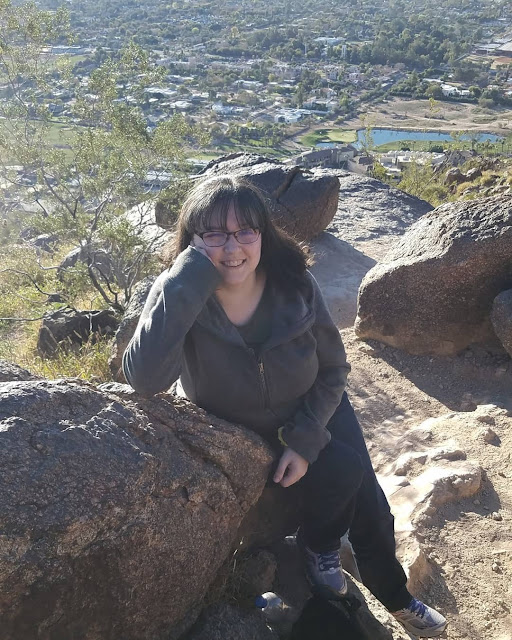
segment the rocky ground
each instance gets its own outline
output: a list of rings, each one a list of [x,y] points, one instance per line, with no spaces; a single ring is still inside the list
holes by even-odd
[[[349,277],[356,262],[358,275],[372,260],[381,259],[406,221],[395,221],[395,232],[378,234],[369,229],[360,231],[356,207],[341,207],[329,230],[337,239],[337,261],[330,253],[329,266],[324,246],[334,246],[334,239],[319,239],[316,251],[319,257],[316,271],[339,322],[352,368],[349,391],[364,430],[372,458],[395,512],[399,554],[410,573],[411,586],[417,595],[441,610],[450,621],[443,638],[455,640],[512,640],[511,595],[512,549],[512,363],[506,352],[497,345],[471,347],[454,357],[411,356],[404,352],[375,342],[363,343],[353,333],[349,311],[339,313],[340,301],[346,301],[350,310],[355,310],[357,286]],[[378,225],[386,223],[385,214],[377,211]],[[340,290],[325,286],[334,279]]]

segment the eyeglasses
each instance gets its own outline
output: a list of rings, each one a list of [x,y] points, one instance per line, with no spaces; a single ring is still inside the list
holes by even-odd
[[[250,244],[256,242],[260,236],[260,229],[245,228],[234,232],[212,231],[208,231],[196,234],[202,239],[206,246],[213,247],[217,247],[224,246],[228,240],[229,236],[233,235],[239,244]]]

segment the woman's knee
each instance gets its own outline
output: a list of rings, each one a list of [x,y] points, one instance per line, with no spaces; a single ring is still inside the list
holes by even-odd
[[[364,474],[364,466],[360,456],[356,450],[335,440],[331,441],[320,454],[317,460],[310,468],[308,474],[311,472],[317,482],[324,482],[332,489],[339,489],[339,491],[354,493],[359,488],[363,480]]]

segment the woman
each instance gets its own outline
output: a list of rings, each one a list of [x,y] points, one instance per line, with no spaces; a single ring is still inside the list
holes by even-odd
[[[332,321],[315,280],[307,270],[307,258],[299,245],[272,224],[266,204],[260,193],[246,181],[222,175],[200,182],[188,196],[178,221],[173,265],[159,276],[151,290],[134,335],[124,355],[123,366],[126,378],[136,391],[147,396],[166,390],[178,380],[178,393],[217,416],[255,430],[281,451],[273,480],[286,488],[299,482],[304,498],[304,518],[297,537],[308,579],[314,586],[340,597],[348,590],[339,555],[340,538],[348,530],[364,583],[410,632],[427,638],[441,634],[447,622],[442,615],[412,597],[406,588],[406,577],[395,556],[393,521],[387,501],[375,477],[358,422],[344,390],[349,369],[340,335]]]

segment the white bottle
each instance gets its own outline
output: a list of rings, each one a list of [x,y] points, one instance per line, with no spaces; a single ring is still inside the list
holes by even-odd
[[[286,635],[290,633],[293,625],[298,616],[297,612],[283,601],[281,597],[275,593],[271,592],[267,592],[255,598],[255,605],[261,610],[263,615],[269,626],[275,630],[280,635]]]

